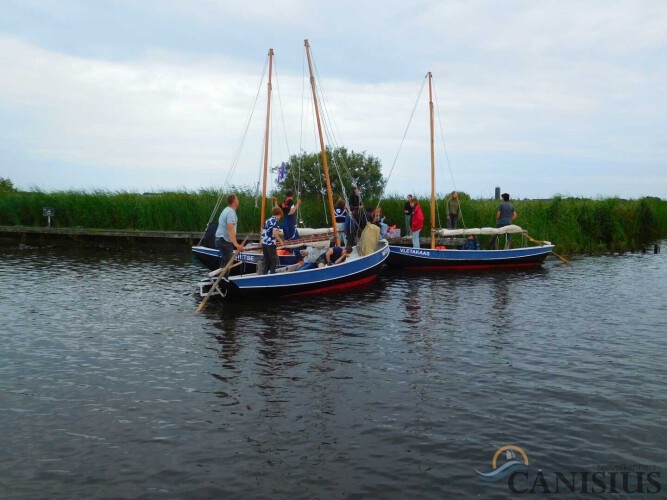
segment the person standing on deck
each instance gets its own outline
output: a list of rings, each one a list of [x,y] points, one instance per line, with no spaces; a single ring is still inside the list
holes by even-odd
[[[361,191],[359,187],[355,186],[354,192],[349,196],[348,203],[350,218],[347,237],[348,245],[353,246],[356,240],[356,235],[361,226]]]
[[[410,202],[412,199],[412,195],[408,193],[406,200],[405,206],[404,207],[406,232],[405,236],[411,236],[411,221],[413,210]]]
[[[424,219],[423,213],[416,197],[413,197],[410,202],[413,212],[411,219],[411,224],[410,228],[412,233],[413,248],[420,248],[420,244],[419,235],[420,231],[423,227]]]
[[[283,224],[283,235],[285,240],[294,240],[299,238],[298,232],[296,226],[296,214],[301,204],[300,198],[295,204],[294,202],[292,190],[287,190],[285,201],[280,205],[283,212],[284,219]]]
[[[284,243],[281,239],[279,233],[280,226],[279,221],[283,214],[283,210],[279,207],[274,206],[272,210],[272,216],[266,220],[263,227],[261,236],[262,240],[262,251],[264,259],[264,267],[263,274],[274,274],[279,263],[279,258],[277,252],[277,244],[284,245]]]
[[[450,198],[447,200],[446,207],[447,224],[449,229],[457,229],[457,222],[461,211],[460,207],[460,203],[457,192],[453,191]]]
[[[223,210],[219,218],[219,223],[215,235],[215,246],[219,249],[223,265],[226,265],[232,257],[235,249],[240,251],[244,247],[237,242],[236,234],[238,219],[236,211],[239,205],[238,197],[234,194],[229,194],[227,197],[228,206]],[[229,270],[225,273],[225,277],[229,275]]]
[[[347,213],[346,205],[344,199],[340,198],[339,199],[336,204],[334,212],[335,217],[338,231],[338,233],[340,236],[342,244],[345,245],[346,243],[345,225]]]
[[[511,196],[507,193],[503,193],[501,196],[503,201],[499,205],[496,217],[497,222],[496,227],[498,228],[507,226],[512,224],[517,217],[517,213],[513,206],[509,201]],[[488,248],[494,248],[499,235],[494,235],[489,243]],[[507,234],[506,236],[509,247],[511,248],[511,234]]]

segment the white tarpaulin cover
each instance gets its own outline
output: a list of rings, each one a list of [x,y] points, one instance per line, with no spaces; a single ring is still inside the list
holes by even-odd
[[[304,237],[316,235],[321,235],[326,234],[333,233],[333,228],[329,227],[330,228],[297,228],[300,237]],[[281,228],[280,233],[282,237],[283,233]]]
[[[522,228],[516,225],[509,225],[504,227],[496,228],[487,227],[481,228],[457,229],[453,230],[449,229],[440,229],[435,231],[438,235],[448,237],[458,236],[465,235],[463,236],[472,235],[496,235],[521,233],[525,232]]]

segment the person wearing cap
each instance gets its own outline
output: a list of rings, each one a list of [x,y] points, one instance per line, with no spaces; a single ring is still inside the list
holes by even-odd
[[[501,196],[503,201],[499,205],[496,217],[497,222],[496,227],[498,228],[507,226],[512,224],[517,217],[517,213],[513,206],[509,201],[511,196],[507,193],[503,193]],[[498,235],[494,235],[489,243],[488,248],[495,248],[496,242],[498,238]],[[507,241],[509,246],[511,247],[511,234],[507,234]]]

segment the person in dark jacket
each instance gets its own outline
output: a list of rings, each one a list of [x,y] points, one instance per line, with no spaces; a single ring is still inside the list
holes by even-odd
[[[413,197],[410,202],[413,211],[411,219],[411,224],[410,228],[412,233],[413,248],[420,248],[419,234],[423,226],[424,221],[424,217],[420,206],[416,197]]]
[[[480,248],[479,242],[477,239],[475,235],[468,235],[467,241],[466,242],[462,249],[465,250],[479,250]]]
[[[335,246],[330,248],[325,254],[321,256],[317,259],[316,263],[318,267],[323,267],[341,263],[345,261],[348,256],[352,253],[353,249],[349,246],[345,247]]]
[[[361,224],[363,218],[361,212],[361,192],[360,187],[356,186],[353,193],[349,197],[348,202],[348,206],[350,217],[347,238],[348,245],[354,246],[356,239],[356,235],[359,230],[363,228]],[[364,225],[365,227],[365,220]]]
[[[294,195],[292,190],[287,190],[285,201],[279,206],[283,211],[284,220],[283,221],[283,234],[285,240],[294,240],[299,238],[298,231],[296,225],[296,214],[301,204],[300,198],[295,204],[294,199]]]
[[[411,236],[411,219],[413,211],[412,207],[410,202],[412,198],[412,194],[407,194],[406,202],[404,207],[406,232],[405,236]]]

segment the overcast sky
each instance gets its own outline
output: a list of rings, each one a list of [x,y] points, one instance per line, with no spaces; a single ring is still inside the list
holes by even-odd
[[[309,100],[302,100],[304,38],[310,39],[321,82],[342,145],[379,157],[388,176],[425,72],[432,71],[453,181],[446,164],[437,119],[437,191],[463,190],[475,196],[491,196],[496,185],[516,197],[547,197],[557,193],[573,195],[667,196],[667,1],[648,1],[351,1],[283,0],[279,2],[201,1],[94,1],[2,0],[0,19],[0,177],[9,177],[19,188],[138,190],[218,188],[225,180],[251,110],[269,48],[275,49],[279,81],[274,87],[271,165],[303,149],[317,151]],[[429,192],[428,95],[423,94],[388,186],[389,192]],[[232,183],[254,185],[259,175],[266,101],[264,85]]]

